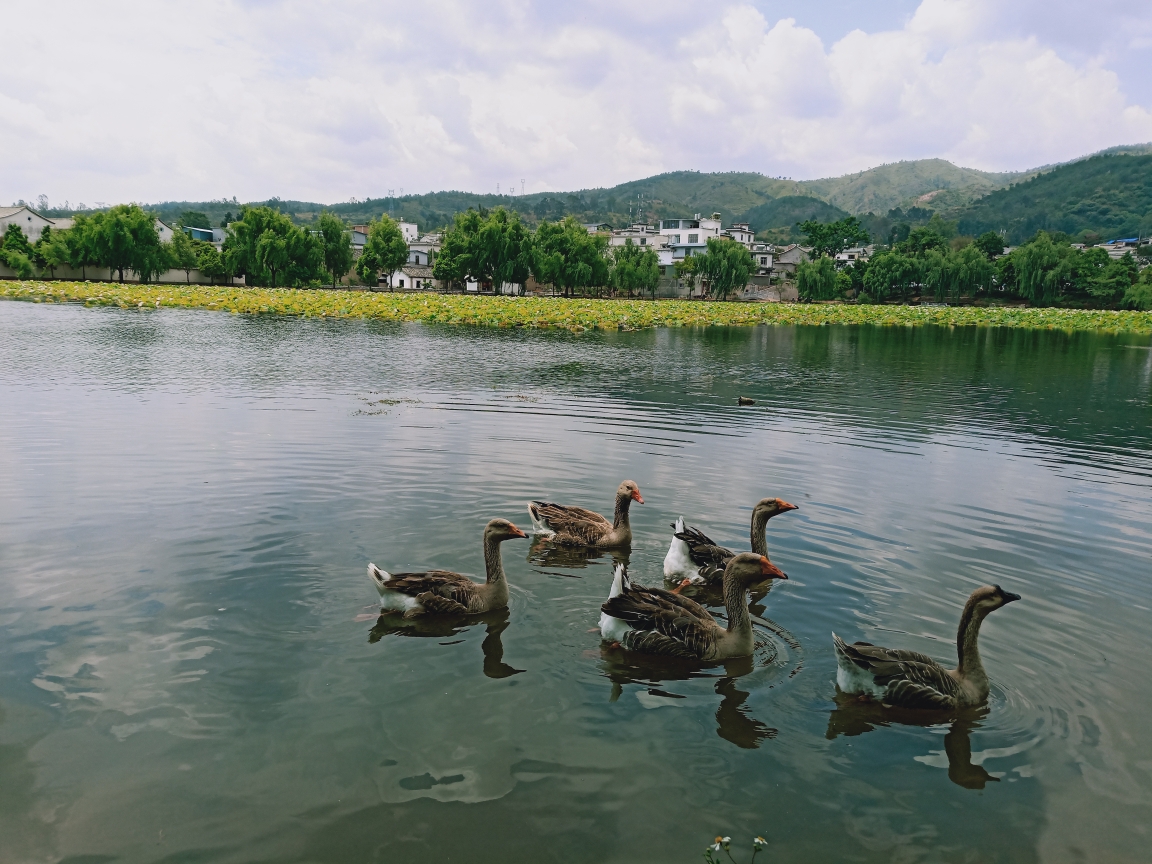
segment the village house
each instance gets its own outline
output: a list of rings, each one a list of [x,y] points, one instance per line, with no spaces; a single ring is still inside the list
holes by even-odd
[[[666,238],[667,246],[671,253],[669,263],[673,263],[688,256],[705,252],[708,237],[719,237],[722,226],[719,213],[713,213],[711,217],[703,219],[697,213],[693,219],[678,219],[662,220],[660,226],[660,234]]]
[[[874,249],[873,245],[848,248],[844,250],[836,255],[834,260],[837,267],[853,264],[857,261],[865,261],[869,259]]]
[[[801,261],[810,260],[808,250],[796,244],[791,244],[781,249],[777,249],[774,258],[774,269],[779,273],[786,276],[794,276],[797,264]]]
[[[626,228],[613,230],[609,239],[609,246],[623,246],[630,238],[634,245],[660,247],[668,245],[666,239],[655,227],[645,223],[636,223]]]
[[[31,244],[39,240],[45,227],[55,227],[52,221],[36,213],[26,206],[15,206],[17,207],[0,208],[0,234],[7,230],[8,226],[14,224],[21,228],[25,237]]]

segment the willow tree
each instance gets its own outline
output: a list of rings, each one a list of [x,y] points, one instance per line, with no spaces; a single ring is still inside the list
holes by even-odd
[[[361,281],[372,286],[376,286],[382,273],[389,276],[407,261],[409,252],[407,243],[399,226],[395,221],[386,215],[382,215],[379,220],[374,220],[369,223],[367,240],[359,258],[356,262],[356,272]]]

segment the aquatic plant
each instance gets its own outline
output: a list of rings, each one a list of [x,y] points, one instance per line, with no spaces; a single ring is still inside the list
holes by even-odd
[[[730,853],[731,837],[725,836],[717,836],[713,844],[709,845],[704,852],[704,858],[707,864],[723,864],[723,860],[718,856],[722,851],[731,864],[735,864],[735,860]],[[757,835],[753,840],[753,849],[749,864],[753,864],[758,853],[766,848],[768,842],[761,836]]]
[[[484,296],[278,289],[176,284],[123,284],[80,282],[10,281],[0,283],[0,298],[42,302],[77,302],[92,306],[151,309],[170,307],[200,308],[242,314],[277,314],[304,317],[349,318],[499,327],[560,328],[575,332],[594,330],[638,330],[659,327],[863,324],[882,326],[915,326],[924,325],[1005,327],[1073,331],[1152,333],[1152,311],[1126,311],[1037,308],[700,302],[696,301]]]

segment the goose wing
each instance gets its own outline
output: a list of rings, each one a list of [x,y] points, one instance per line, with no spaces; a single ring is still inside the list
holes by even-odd
[[[889,649],[863,642],[857,642],[850,645],[835,636],[836,652],[872,675],[876,684],[886,688],[884,703],[907,708],[942,709],[954,707],[959,690],[959,683],[944,667],[928,656],[918,652],[896,649]]]
[[[559,535],[592,544],[612,529],[612,523],[601,514],[582,508],[538,501],[532,501],[531,506],[534,518]]]
[[[603,604],[601,611],[630,625],[632,631],[627,634],[626,647],[643,652],[701,659],[715,642],[718,626],[710,613],[695,601],[662,589],[633,586]]]
[[[395,574],[383,584],[386,588],[417,599],[427,612],[445,613],[467,613],[479,586],[465,575],[449,571],[436,570],[418,573],[403,573]]]
[[[700,569],[701,575],[710,580],[718,571],[721,575],[728,562],[736,554],[731,550],[717,545],[710,538],[697,528],[689,527],[681,532],[677,532],[674,536],[687,544],[690,558]]]

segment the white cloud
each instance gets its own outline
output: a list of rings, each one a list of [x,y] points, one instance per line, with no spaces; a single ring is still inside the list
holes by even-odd
[[[1118,143],[1152,140],[1152,113],[1127,94],[1140,86],[1116,73],[1148,53],[1152,13],[1127,18],[1126,36],[1087,26],[1081,44],[1075,37],[1082,6],[1028,3],[1047,29],[1032,31],[1018,5],[1006,11],[992,0],[924,0],[900,30],[853,30],[829,45],[803,23],[806,6],[798,4],[793,17],[767,19],[750,3],[731,3],[702,19],[699,5],[675,0],[659,5],[599,0],[559,6],[508,1],[484,4],[434,0],[416,7],[401,2],[205,2],[190,4],[105,1],[32,5],[5,13],[10,39],[0,93],[0,202],[45,192],[54,200],[147,200],[232,196],[254,200],[274,195],[327,201],[404,191],[456,188],[488,191],[527,179],[529,191],[607,185],[675,168],[755,170],[798,177],[825,176],[902,158],[941,156],[969,166],[1007,170],[1064,159]]]

